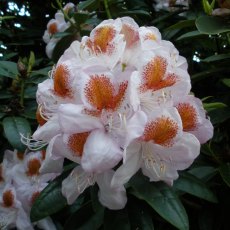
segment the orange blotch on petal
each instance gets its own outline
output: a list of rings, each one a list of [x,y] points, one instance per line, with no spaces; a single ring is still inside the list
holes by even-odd
[[[31,197],[30,203],[33,204],[40,194],[40,193],[41,192],[37,191],[33,193]]]
[[[173,137],[174,139],[178,132],[178,126],[176,122],[168,117],[163,116],[159,118],[158,118],[154,121],[149,122],[145,127],[144,134],[142,139],[147,142],[150,141],[152,141],[157,144],[168,147],[169,146],[171,146],[173,142]]]
[[[181,117],[182,122],[183,126],[183,131],[191,131],[195,129],[196,129],[198,119],[196,110],[191,104],[187,103],[179,103],[176,107]]]
[[[42,160],[44,160],[46,156],[46,151],[45,150],[41,150]]]
[[[115,89],[109,78],[103,75],[99,76],[100,75],[94,75],[96,76],[91,76],[91,78],[89,82],[86,86],[84,91],[87,99],[90,104],[96,109],[100,111],[103,109],[112,110],[114,110],[119,106],[123,99],[127,88],[128,84],[127,82],[124,82],[119,85],[118,92],[116,93]]]
[[[96,30],[93,39],[89,39],[86,45],[94,52],[97,54],[104,53],[106,53],[111,54],[114,49],[114,45],[112,44],[112,40],[113,40],[116,34],[116,32],[113,26],[104,26],[97,29]]]
[[[39,175],[39,170],[41,166],[41,164],[40,160],[36,158],[33,158],[29,160],[27,164],[27,172],[26,172],[28,176],[35,176]]]
[[[3,206],[7,207],[8,208],[13,206],[14,202],[14,195],[12,191],[11,190],[7,190],[3,192],[2,198],[3,202]]]
[[[84,133],[73,134],[69,137],[68,142],[68,147],[72,150],[75,155],[81,157],[83,153],[83,151],[84,145],[90,133],[88,132],[86,132]]]
[[[48,27],[48,30],[49,34],[53,35],[54,34],[58,32],[58,30],[56,22],[51,23]]]
[[[54,90],[55,94],[63,98],[71,98],[73,97],[73,93],[70,86],[69,81],[70,74],[68,69],[66,65],[61,64],[57,66],[54,72],[53,78],[54,82]]]
[[[23,160],[24,158],[24,153],[22,152],[17,152],[17,157],[19,160]]]
[[[167,65],[167,60],[162,57],[157,56],[148,63],[144,68],[143,75],[142,73],[143,82],[141,86],[141,90],[143,91],[150,90],[157,90],[174,85],[177,80],[177,76],[173,74],[169,74],[166,76],[165,77]]]

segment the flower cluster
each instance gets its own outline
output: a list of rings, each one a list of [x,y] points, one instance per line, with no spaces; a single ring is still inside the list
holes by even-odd
[[[30,211],[33,204],[36,199],[41,191],[47,186],[47,182],[55,176],[57,175],[52,174],[48,174],[40,175],[39,170],[45,157],[45,151],[30,152],[24,154],[16,151],[12,152],[13,151],[5,150],[3,161],[0,165],[0,229],[9,229],[16,228],[20,230],[32,230],[35,228],[32,226],[37,225],[40,229],[49,230],[55,230],[56,228],[52,221],[49,217],[43,219],[33,224],[31,223],[30,218]]]
[[[55,34],[59,32],[63,32],[68,28],[70,27],[70,22],[66,22],[65,17],[65,16],[62,11],[58,10],[56,14],[55,13],[55,18],[50,20],[47,25],[47,28],[44,33],[43,37],[43,41],[47,44],[46,47],[46,53],[49,58],[51,58],[53,53],[54,48],[59,40],[61,39],[59,38],[54,37]],[[72,3],[68,3],[63,7],[63,11],[67,14],[72,9],[74,9],[75,5]]]
[[[39,127],[33,135],[33,140],[27,143],[30,148],[38,148],[47,144],[47,156],[40,171],[44,173],[61,173],[63,169],[63,162],[66,158],[79,164],[62,183],[62,192],[70,205],[89,186],[97,183],[99,187],[99,201],[105,206],[111,209],[120,209],[124,207],[127,199],[124,185],[139,170],[152,181],[164,181],[172,186],[174,180],[178,178],[178,170],[183,170],[190,166],[199,153],[201,143],[204,143],[213,136],[213,127],[206,115],[200,100],[190,93],[191,86],[190,77],[187,71],[187,63],[185,58],[179,55],[178,51],[171,42],[162,40],[160,32],[154,27],[139,27],[132,18],[125,17],[114,20],[106,20],[93,29],[89,36],[83,37],[81,42],[74,41],[61,57],[51,73],[49,78],[38,85],[37,98],[38,105],[37,116]]]

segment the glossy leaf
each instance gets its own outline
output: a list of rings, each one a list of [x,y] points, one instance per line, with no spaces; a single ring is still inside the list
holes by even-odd
[[[222,178],[226,184],[230,187],[230,163],[225,163],[227,164],[224,164],[219,167],[219,171]]]
[[[50,182],[48,186],[43,190],[35,201],[33,205],[30,213],[30,217],[32,222],[37,221],[55,213],[64,208],[67,204],[66,198],[62,195],[61,189],[61,185],[64,178],[68,175],[68,171],[61,175],[51,182]]]
[[[172,25],[169,27],[164,30],[167,30],[181,29],[183,28],[195,26],[195,20],[183,20],[176,23],[177,24]]]
[[[213,55],[211,56],[201,60],[201,61],[206,62],[211,62],[218,61],[226,59],[229,59],[230,58],[230,54],[221,54],[217,55]]]
[[[19,117],[7,117],[3,119],[3,126],[5,135],[7,139],[12,146],[19,151],[23,152],[26,148],[26,147],[21,141],[21,135],[26,136],[24,137],[30,136],[31,132],[30,124],[29,123],[25,118]]]
[[[196,23],[197,28],[201,33],[208,34],[217,34],[225,32],[229,32],[230,30],[230,24],[225,19],[220,17],[206,16],[199,16],[201,17],[197,18]]]
[[[179,190],[195,196],[208,201],[215,203],[217,202],[217,198],[216,197],[213,193],[206,185],[203,181],[198,178],[188,173],[184,173],[180,175],[180,176],[174,183],[174,187]]]
[[[2,76],[12,78],[16,78],[17,74],[18,76],[17,64],[13,62],[9,61],[0,61],[0,76]]]
[[[188,230],[189,226],[187,214],[180,200],[172,188],[162,183],[151,183],[147,180],[142,177],[137,176],[130,181],[131,185],[133,189],[130,192],[139,199],[144,200],[163,218],[170,223],[179,229],[184,230]]]
[[[199,166],[201,167],[196,167],[189,170],[188,172],[197,178],[201,179],[202,181],[206,181],[208,179],[212,177],[217,174],[217,169],[215,167],[209,166]]]

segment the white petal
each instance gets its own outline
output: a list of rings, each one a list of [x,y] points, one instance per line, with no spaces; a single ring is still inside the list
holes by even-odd
[[[58,121],[58,117],[56,116],[54,116],[48,120],[45,124],[39,127],[38,128],[34,133],[32,137],[36,140],[42,140],[46,142],[48,142],[55,136],[59,133],[61,132],[60,129],[59,123]]]
[[[124,187],[125,186],[115,187],[117,188],[111,187],[111,180],[113,176],[114,172],[115,171],[110,170],[106,172],[98,175],[96,180],[98,185],[100,189],[98,194],[99,200],[103,205],[110,209],[114,210],[118,210],[124,208],[126,204],[127,200],[126,191]]]
[[[142,161],[140,149],[141,149],[141,144],[137,142],[133,142],[128,147],[126,151],[126,157],[125,161],[115,172],[111,182],[112,187],[118,187],[123,185],[129,181],[129,180],[139,169]]]
[[[63,132],[70,134],[87,132],[95,129],[102,128],[103,128],[103,126],[100,121],[96,118],[83,113],[83,106],[79,105],[67,104],[63,105],[60,105],[59,110],[59,119],[61,128]]]
[[[70,174],[62,183],[62,195],[66,197],[68,204],[72,204],[77,198],[87,187],[91,185],[91,184],[89,183],[88,176],[80,166],[77,166]]]
[[[101,130],[96,130],[92,132],[91,132],[84,146],[83,154],[81,163],[84,170],[88,172],[91,172],[100,173],[106,170],[113,168],[122,158],[123,154],[117,143],[114,142],[114,141],[108,134]]]
[[[61,173],[63,169],[63,167],[64,157],[60,156],[53,157],[53,151],[55,152],[54,144],[56,140],[57,137],[54,137],[50,142],[47,149],[46,150],[46,156],[42,163],[41,167],[40,168],[39,172],[43,174],[48,173]],[[54,151],[53,149],[54,147]]]
[[[53,222],[51,218],[49,217],[47,217],[43,219],[38,221],[37,224],[38,227],[44,230],[56,230],[56,227]]]

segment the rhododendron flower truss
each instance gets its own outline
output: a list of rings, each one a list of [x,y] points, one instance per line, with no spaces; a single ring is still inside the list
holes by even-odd
[[[91,31],[90,35],[83,37],[81,41],[74,41],[61,57],[51,72],[50,78],[39,84],[37,94],[38,109],[37,116],[39,126],[32,137],[31,147],[38,145],[47,145],[47,155],[38,173],[62,173],[65,158],[78,164],[71,174],[63,181],[62,190],[70,205],[88,187],[97,182],[99,189],[98,197],[102,204],[111,209],[123,208],[126,202],[124,185],[139,169],[152,181],[164,181],[172,186],[174,180],[178,178],[178,171],[188,168],[199,154],[201,144],[209,140],[213,134],[213,128],[206,115],[200,100],[190,95],[191,85],[190,78],[187,70],[188,66],[185,58],[179,55],[178,51],[171,42],[162,40],[159,30],[154,27],[140,27],[132,18],[125,17],[121,18],[105,20]]]

